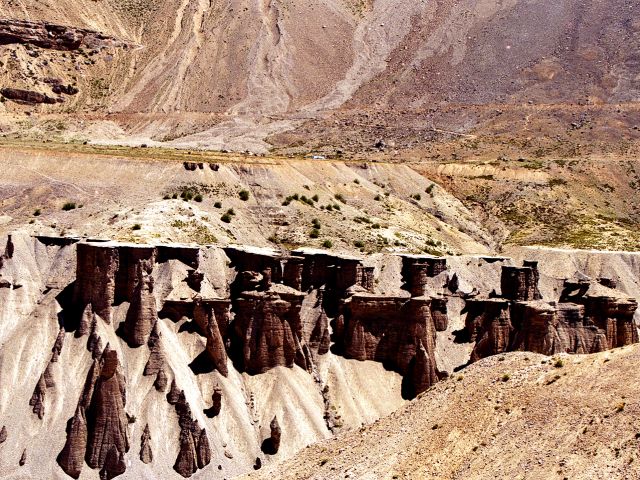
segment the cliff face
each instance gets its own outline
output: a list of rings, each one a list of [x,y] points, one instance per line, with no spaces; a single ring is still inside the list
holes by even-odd
[[[340,395],[329,389],[332,364],[344,363],[351,369],[363,368],[370,389],[384,373],[396,378],[397,400],[413,398],[433,386],[444,374],[439,355],[458,319],[458,308],[465,303],[466,325],[456,336],[472,347],[471,360],[518,349],[548,354],[597,352],[639,341],[633,318],[637,305],[635,299],[618,297],[609,287],[590,287],[587,282],[567,282],[558,302],[541,300],[537,266],[531,263],[522,267],[503,266],[501,278],[497,278],[499,264],[488,267],[492,277],[482,286],[482,296],[473,284],[474,276],[460,267],[462,259],[421,256],[387,256],[379,262],[317,251],[276,252],[265,249],[135,245],[110,242],[37,240],[33,249],[53,252],[66,248],[65,259],[47,257],[53,272],[36,294],[17,297],[30,286],[17,288],[13,268],[29,257],[9,240],[0,261],[0,275],[10,286],[0,289],[0,301],[28,304],[29,320],[47,319],[34,335],[46,336],[51,355],[43,358],[23,400],[34,414],[29,419],[48,428],[64,410],[65,444],[56,447],[57,465],[71,478],[85,477],[87,468],[96,470],[102,478],[139,474],[140,469],[168,468],[185,477],[211,473],[213,466],[259,465],[291,454],[304,429],[296,432],[288,409],[297,402],[319,404],[328,436],[340,428]],[[80,380],[69,409],[63,410],[60,372]],[[303,379],[312,391],[301,395],[282,380],[289,376]],[[75,266],[75,278],[63,278],[56,272]],[[278,393],[287,399],[284,406],[270,404]],[[501,285],[501,295],[487,291]],[[236,429],[236,451],[230,439]],[[377,375],[367,373],[377,363]],[[483,263],[475,256],[468,264]],[[8,424],[9,435],[17,427]]]
[[[503,266],[501,280],[502,294],[501,298],[467,300],[465,308],[467,312],[463,340],[475,342],[470,361],[505,352],[522,350],[551,355],[561,353],[594,353],[638,342],[638,331],[633,318],[638,305],[636,299],[601,295],[587,295],[590,285],[588,281],[565,281],[565,287],[558,302],[542,302],[538,286],[539,275],[535,264],[531,263],[522,267]]]

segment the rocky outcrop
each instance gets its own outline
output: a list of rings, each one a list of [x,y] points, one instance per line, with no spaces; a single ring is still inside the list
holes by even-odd
[[[161,334],[158,326],[158,322],[157,320],[149,336],[148,345],[150,352],[149,358],[145,366],[143,373],[144,376],[148,376],[157,375],[153,386],[159,391],[164,392],[167,384],[166,368],[166,359],[160,342]]]
[[[52,353],[51,362],[56,363],[58,359],[63,347],[64,343],[65,333],[66,333],[64,327],[59,330],[59,331],[54,344],[52,348]]]
[[[181,390],[174,405],[178,418],[178,423],[180,428],[179,445],[179,451],[173,469],[185,478],[192,476],[199,469],[205,468],[211,462],[211,451],[207,435],[206,430],[199,427],[197,420],[193,420],[191,409],[186,400],[185,393]]]
[[[446,323],[437,325],[431,313],[432,299],[427,297],[393,297],[357,294],[345,301],[334,330],[336,345],[347,358],[377,361],[405,376],[409,382],[406,389],[407,395],[420,393],[438,380],[438,373],[435,360],[435,339],[437,327],[446,327]]]
[[[83,313],[80,320],[79,334],[84,334],[92,314],[96,314],[107,323],[112,322],[112,307],[125,302],[129,303],[126,318],[121,328],[121,334],[130,346],[137,347],[146,343],[151,330],[157,319],[157,310],[153,293],[153,278],[151,274],[155,262],[157,251],[155,247],[93,243],[78,243],[77,249],[76,298],[76,308]]]
[[[501,287],[502,297],[510,300],[519,301],[525,301],[538,300],[542,298],[538,288],[539,275],[537,267],[537,262],[529,261],[525,261],[522,267],[506,266],[502,266]]]
[[[11,44],[27,44],[47,49],[64,50],[69,51],[78,49],[82,46],[90,48],[97,48],[107,46],[124,46],[124,43],[95,31],[54,24],[45,22],[36,22],[14,19],[0,19],[0,45]]]
[[[8,87],[0,89],[0,94],[6,99],[25,104],[56,104],[64,101],[61,97],[55,98],[39,92],[16,88],[10,88]]]
[[[280,446],[281,438],[281,430],[276,416],[275,415],[270,424],[270,435],[264,440],[262,444],[261,449],[265,454],[271,455],[275,455],[278,451]]]
[[[536,264],[526,262],[524,267],[503,267],[502,284],[503,298],[479,299],[468,299],[463,313],[467,312],[463,340],[475,343],[470,359],[471,362],[492,355],[505,352],[523,350],[549,355],[561,353],[593,353],[638,342],[638,331],[633,319],[637,306],[637,301],[630,298],[618,298],[609,296],[587,295],[590,285],[589,280],[583,279],[566,281],[558,303],[541,301],[537,284],[538,276]]]
[[[230,321],[230,311],[231,303],[229,300],[217,299],[205,299],[197,298],[194,304],[193,319],[207,338],[206,348],[209,358],[215,368],[225,377],[228,375],[227,356],[225,344],[225,340]]]
[[[141,437],[140,459],[143,463],[148,464],[153,461],[153,455],[151,447],[151,438],[148,423],[145,428]]]
[[[87,427],[85,415],[85,409],[79,404],[73,417],[68,421],[66,433],[67,437],[65,445],[57,458],[57,462],[65,473],[75,479],[79,478],[84,463],[87,441]]]
[[[428,294],[429,286],[429,279],[438,275],[447,269],[446,258],[427,256],[406,255],[402,257],[402,276],[404,289],[410,292],[411,296],[423,296]]]
[[[236,310],[236,316],[233,324],[232,351],[235,355],[235,360],[240,370],[252,374],[263,373],[272,368],[279,366],[292,367],[296,362],[306,369],[308,360],[301,346],[301,330],[300,311],[304,294],[292,290],[285,293],[267,292],[243,292],[241,297],[235,300]]]
[[[101,478],[113,478],[123,473],[126,469],[125,454],[129,449],[127,429],[127,417],[124,409],[126,402],[124,377],[120,371],[117,353],[107,345],[100,359],[95,360],[90,370],[75,414],[68,424],[66,443],[57,460],[62,469],[73,478],[78,478],[82,468],[82,457],[90,468],[99,469]]]
[[[205,410],[205,414],[210,418],[212,418],[220,414],[222,403],[222,389],[217,385],[216,385],[212,394],[212,406],[208,409]]]
[[[44,374],[42,374],[39,379],[32,395],[28,404],[33,407],[33,411],[41,420],[44,416],[45,410],[44,403],[47,386],[45,381]]]
[[[510,302],[504,299],[468,299],[462,313],[467,313],[465,324],[465,336],[463,340],[475,343],[470,359],[471,363],[487,356],[505,352],[509,349],[511,334],[513,329],[510,314]]]

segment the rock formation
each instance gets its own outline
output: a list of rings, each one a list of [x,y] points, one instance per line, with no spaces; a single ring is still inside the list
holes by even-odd
[[[160,338],[161,336],[158,325],[158,321],[156,321],[148,339],[148,345],[150,352],[149,358],[144,368],[143,375],[147,376],[156,375],[154,386],[156,390],[164,392],[167,384],[167,379],[165,371],[166,365],[166,360],[161,345]]]
[[[0,444],[4,443],[6,440],[8,435],[6,427],[4,424],[0,430]]]
[[[126,399],[124,377],[120,371],[117,353],[107,345],[100,360],[95,360],[89,372],[79,404],[74,417],[70,420],[67,430],[67,442],[58,457],[58,463],[65,472],[74,478],[78,478],[82,467],[82,457],[90,468],[99,469],[102,478],[112,478],[124,473],[126,466],[124,457],[129,448],[127,429],[127,417],[124,410]]]
[[[216,385],[212,394],[212,406],[208,409],[205,410],[205,414],[210,418],[216,417],[220,413],[222,405],[222,389],[217,385]]]
[[[199,427],[198,421],[193,419],[191,409],[186,400],[185,393],[181,390],[174,404],[175,410],[178,416],[178,423],[180,428],[179,445],[179,451],[173,469],[184,477],[187,478],[194,474],[197,470],[205,468],[211,461],[211,452],[208,439],[206,434],[206,430]]]
[[[472,362],[484,357],[504,352],[522,350],[551,355],[559,353],[593,353],[638,342],[638,331],[633,319],[637,306],[637,301],[630,298],[587,295],[591,283],[584,279],[566,281],[558,302],[544,302],[539,298],[537,266],[531,262],[522,267],[504,266],[501,279],[503,298],[479,299],[468,299],[464,310],[467,314],[463,339],[475,343],[470,360]]]
[[[378,361],[404,375],[408,375],[412,385],[408,386],[407,392],[412,391],[417,394],[427,388],[438,380],[438,373],[434,356],[436,331],[446,329],[447,323],[440,317],[437,325],[431,313],[432,299],[427,297],[391,297],[362,294],[356,294],[344,302],[341,313],[336,322],[335,335],[336,344],[347,358]]]
[[[123,46],[124,44],[111,37],[104,35],[99,32],[42,22],[33,22],[25,20],[11,19],[0,19],[0,45],[11,44],[28,44],[47,49],[64,50],[69,51],[78,49],[82,46],[93,48],[104,46]]]
[[[54,98],[39,92],[16,88],[7,88],[9,87],[0,89],[0,94],[7,99],[17,102],[27,104],[55,104],[63,101],[63,98]]]
[[[151,438],[149,429],[149,425],[147,424],[143,432],[141,439],[140,459],[143,463],[148,464],[153,461],[153,455],[151,447]]]
[[[270,433],[269,437],[264,440],[260,449],[265,453],[269,455],[275,455],[278,451],[280,446],[281,436],[281,430],[276,415],[272,420],[269,425]]]
[[[525,261],[522,267],[506,266],[502,266],[501,285],[502,297],[510,300],[519,301],[523,301],[538,300],[542,298],[538,288],[539,274],[537,268],[537,262],[529,262]]]

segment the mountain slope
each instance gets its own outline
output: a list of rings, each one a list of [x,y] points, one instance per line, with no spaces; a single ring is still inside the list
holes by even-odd
[[[37,20],[96,30],[125,42],[128,47],[57,52],[14,42],[0,46],[0,58],[8,68],[0,78],[1,85],[46,92],[51,89],[43,79],[52,77],[78,85],[80,94],[54,106],[36,106],[35,111],[59,114],[67,111],[85,112],[91,122],[114,122],[120,130],[97,130],[92,140],[166,141],[176,146],[268,150],[273,143],[289,147],[292,143],[316,145],[314,135],[305,132],[304,122],[332,122],[338,110],[348,118],[343,134],[330,141],[335,148],[367,129],[358,114],[368,111],[380,128],[378,135],[396,141],[412,131],[422,142],[434,126],[458,132],[494,132],[493,117],[505,113],[515,137],[527,136],[528,125],[513,124],[521,105],[556,105],[561,112],[614,103],[634,117],[628,125],[632,127],[638,116],[628,104],[638,100],[639,5],[623,0],[584,3],[576,0],[533,2],[528,0],[411,2],[404,0],[355,1],[325,0],[312,4],[278,1],[224,3],[195,0],[151,2],[140,0],[124,3],[107,0],[94,8],[95,2],[56,2],[56,7],[45,7],[32,0],[0,3],[2,18]],[[559,112],[536,111],[538,125],[549,125]],[[13,114],[35,109],[6,102],[1,108]],[[79,129],[74,119],[63,116],[69,130]],[[408,120],[401,132],[394,132],[398,119]],[[398,142],[398,147],[410,148],[412,142]],[[293,137],[278,136],[293,131]]]
[[[291,460],[250,474],[246,478],[321,479],[348,478],[371,479],[411,478],[468,479],[511,478],[634,479],[640,472],[638,442],[640,427],[638,404],[632,400],[639,394],[636,366],[640,358],[640,347],[632,346],[596,355],[551,358],[525,353],[514,353],[482,360],[444,382],[438,383],[416,400],[374,424],[307,448]]]

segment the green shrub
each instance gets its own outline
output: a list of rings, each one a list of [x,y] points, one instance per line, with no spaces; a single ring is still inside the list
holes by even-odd
[[[320,234],[320,232],[319,230],[314,228],[314,229],[311,230],[309,234],[309,237],[313,239],[319,238]]]
[[[315,194],[312,198],[312,199],[314,202],[318,202],[319,201],[319,197],[318,194]]]
[[[250,196],[250,192],[246,190],[241,190],[239,193],[239,195],[240,199],[247,202]]]
[[[226,213],[222,215],[220,219],[221,219],[222,222],[227,223],[231,223],[232,217],[229,213]]]
[[[72,202],[68,202],[64,204],[62,208],[63,211],[67,211],[72,210],[76,208],[76,203]]]
[[[382,199],[382,198],[379,194],[375,196],[374,199],[376,201],[381,201]]]
[[[356,248],[364,248],[365,245],[363,241],[359,240],[357,240],[353,243]]]
[[[222,203],[219,201],[218,201],[214,203],[214,207],[218,209],[221,208],[222,208]]]
[[[325,240],[322,244],[323,247],[328,249],[332,248],[333,244],[331,240]]]
[[[342,203],[346,203],[346,201],[343,195],[341,194],[337,194],[334,196],[336,200],[340,201]]]
[[[320,221],[316,218],[314,218],[311,223],[314,228],[316,229],[320,229],[321,227]]]
[[[135,231],[135,230],[139,230],[141,229],[141,225],[137,223],[135,224],[130,228]]]
[[[37,209],[33,212],[33,216],[40,216],[41,214],[41,209],[37,208],[39,209]]]
[[[198,202],[202,202],[203,200],[203,198],[201,194],[196,194],[194,198],[195,201]]]
[[[231,216],[234,216],[235,214],[235,210],[233,208],[229,208],[231,209],[228,209],[226,213]]]
[[[507,382],[511,377],[510,374],[506,373],[501,377],[503,378],[501,378],[503,382]]]

